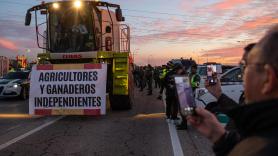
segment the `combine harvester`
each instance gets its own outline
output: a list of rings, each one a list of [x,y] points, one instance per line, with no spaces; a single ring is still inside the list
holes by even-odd
[[[107,99],[106,102],[110,101],[112,109],[130,109],[132,105],[133,95],[131,72],[132,66],[130,48],[130,30],[129,26],[122,23],[126,20],[122,15],[121,9],[119,5],[105,2],[93,1],[59,1],[55,2],[44,3],[34,6],[27,11],[24,25],[29,26],[32,18],[33,13],[35,17],[35,23],[38,47],[43,49],[43,53],[38,54],[38,66],[42,67],[44,65],[58,68],[75,66],[96,66],[104,64],[107,66],[107,78],[105,83]],[[32,114],[43,114],[38,111]],[[38,16],[42,16],[44,18],[38,18]],[[95,86],[99,88],[103,86]],[[33,94],[31,89],[31,95]]]

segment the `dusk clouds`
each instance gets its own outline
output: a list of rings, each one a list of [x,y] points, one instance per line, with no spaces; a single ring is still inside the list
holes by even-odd
[[[170,25],[167,30],[165,26],[172,22],[168,18],[174,16],[173,14],[163,15],[159,18],[166,18],[167,20],[159,19],[159,26],[150,20],[148,27],[159,27],[162,29],[156,28],[161,31],[150,31],[146,34],[136,32],[135,42],[142,47],[147,44],[154,44],[158,42],[165,44],[169,44],[170,47],[180,47],[175,49],[177,53],[181,53],[188,54],[188,57],[193,57],[197,55],[204,58],[202,51],[206,51],[206,56],[210,56],[212,61],[220,61],[219,58],[225,58],[225,62],[221,59],[222,63],[229,63],[237,64],[242,54],[242,48],[249,43],[258,41],[266,30],[274,24],[278,23],[278,9],[274,9],[278,7],[278,1],[274,0],[220,0],[208,1],[194,0],[189,2],[184,0],[179,3],[177,7],[181,10],[176,16],[180,22],[180,23],[174,25],[174,30]]]
[[[271,25],[278,23],[278,0],[177,0],[173,1],[161,0],[107,0],[111,2],[120,4],[127,22],[131,27],[132,52],[137,48],[136,61],[140,64],[144,64],[150,59],[157,64],[165,63],[166,60],[181,57],[188,57],[199,58],[202,63],[206,61],[206,56],[210,57],[211,61],[216,61],[231,64],[237,64],[242,54],[242,49],[246,44],[257,41]],[[37,53],[43,51],[36,47],[35,35],[35,31],[34,27],[24,27],[24,18],[26,9],[39,2],[35,0],[15,0],[1,3],[0,10],[1,15],[0,18],[0,55],[12,55],[25,49],[32,49],[30,55],[36,56]]]

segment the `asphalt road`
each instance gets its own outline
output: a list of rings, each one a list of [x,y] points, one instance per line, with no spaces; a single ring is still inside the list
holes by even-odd
[[[22,100],[18,98],[0,98],[0,114],[28,114],[28,100]]]
[[[0,156],[26,156],[54,155],[87,156],[130,156],[134,155],[139,156],[170,156],[174,155],[173,146],[176,146],[175,142],[171,136],[172,134],[169,130],[169,126],[164,117],[164,106],[163,102],[156,99],[157,94],[150,96],[146,96],[146,92],[141,92],[135,91],[135,103],[132,110],[126,111],[110,111],[106,116],[98,117],[72,116],[67,116],[33,134],[26,137],[5,148],[0,151]],[[21,118],[0,118],[0,145],[5,143],[21,135],[29,132],[39,126],[53,120],[58,117],[23,117]],[[184,155],[200,155],[207,156],[212,155],[211,148],[211,144],[191,128],[187,131],[180,131],[176,132]],[[10,100],[0,100],[1,113],[28,113],[28,101]]]

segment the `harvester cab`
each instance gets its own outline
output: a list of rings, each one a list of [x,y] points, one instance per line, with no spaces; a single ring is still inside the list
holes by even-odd
[[[44,2],[27,10],[25,21],[25,25],[29,26],[32,18],[32,14],[34,14],[37,40],[37,44],[39,48],[43,49],[43,53],[38,54],[38,64],[74,64],[97,63],[107,63],[108,67],[107,75],[107,92],[110,98],[112,108],[130,108],[131,106],[132,83],[130,81],[132,80],[130,72],[130,30],[128,26],[123,23],[125,19],[122,14],[122,11],[119,5],[105,2],[95,1],[61,1],[45,3]],[[39,18],[40,16],[44,18]]]

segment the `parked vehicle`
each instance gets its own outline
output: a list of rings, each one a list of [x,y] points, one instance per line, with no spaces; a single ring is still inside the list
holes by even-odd
[[[29,94],[30,83],[29,82],[29,76],[30,72],[28,71],[18,71],[14,72],[10,72],[2,77],[0,80],[0,97],[19,97],[24,100],[28,98]]]
[[[243,92],[244,88],[243,90],[242,72],[240,67],[235,67],[227,71],[223,74],[220,77],[222,92],[232,99],[236,102],[239,103],[243,101],[243,95],[242,97]],[[209,103],[217,101],[215,97],[209,93],[206,88],[201,86],[200,88],[196,89],[196,102],[198,106],[205,105],[209,104]]]

